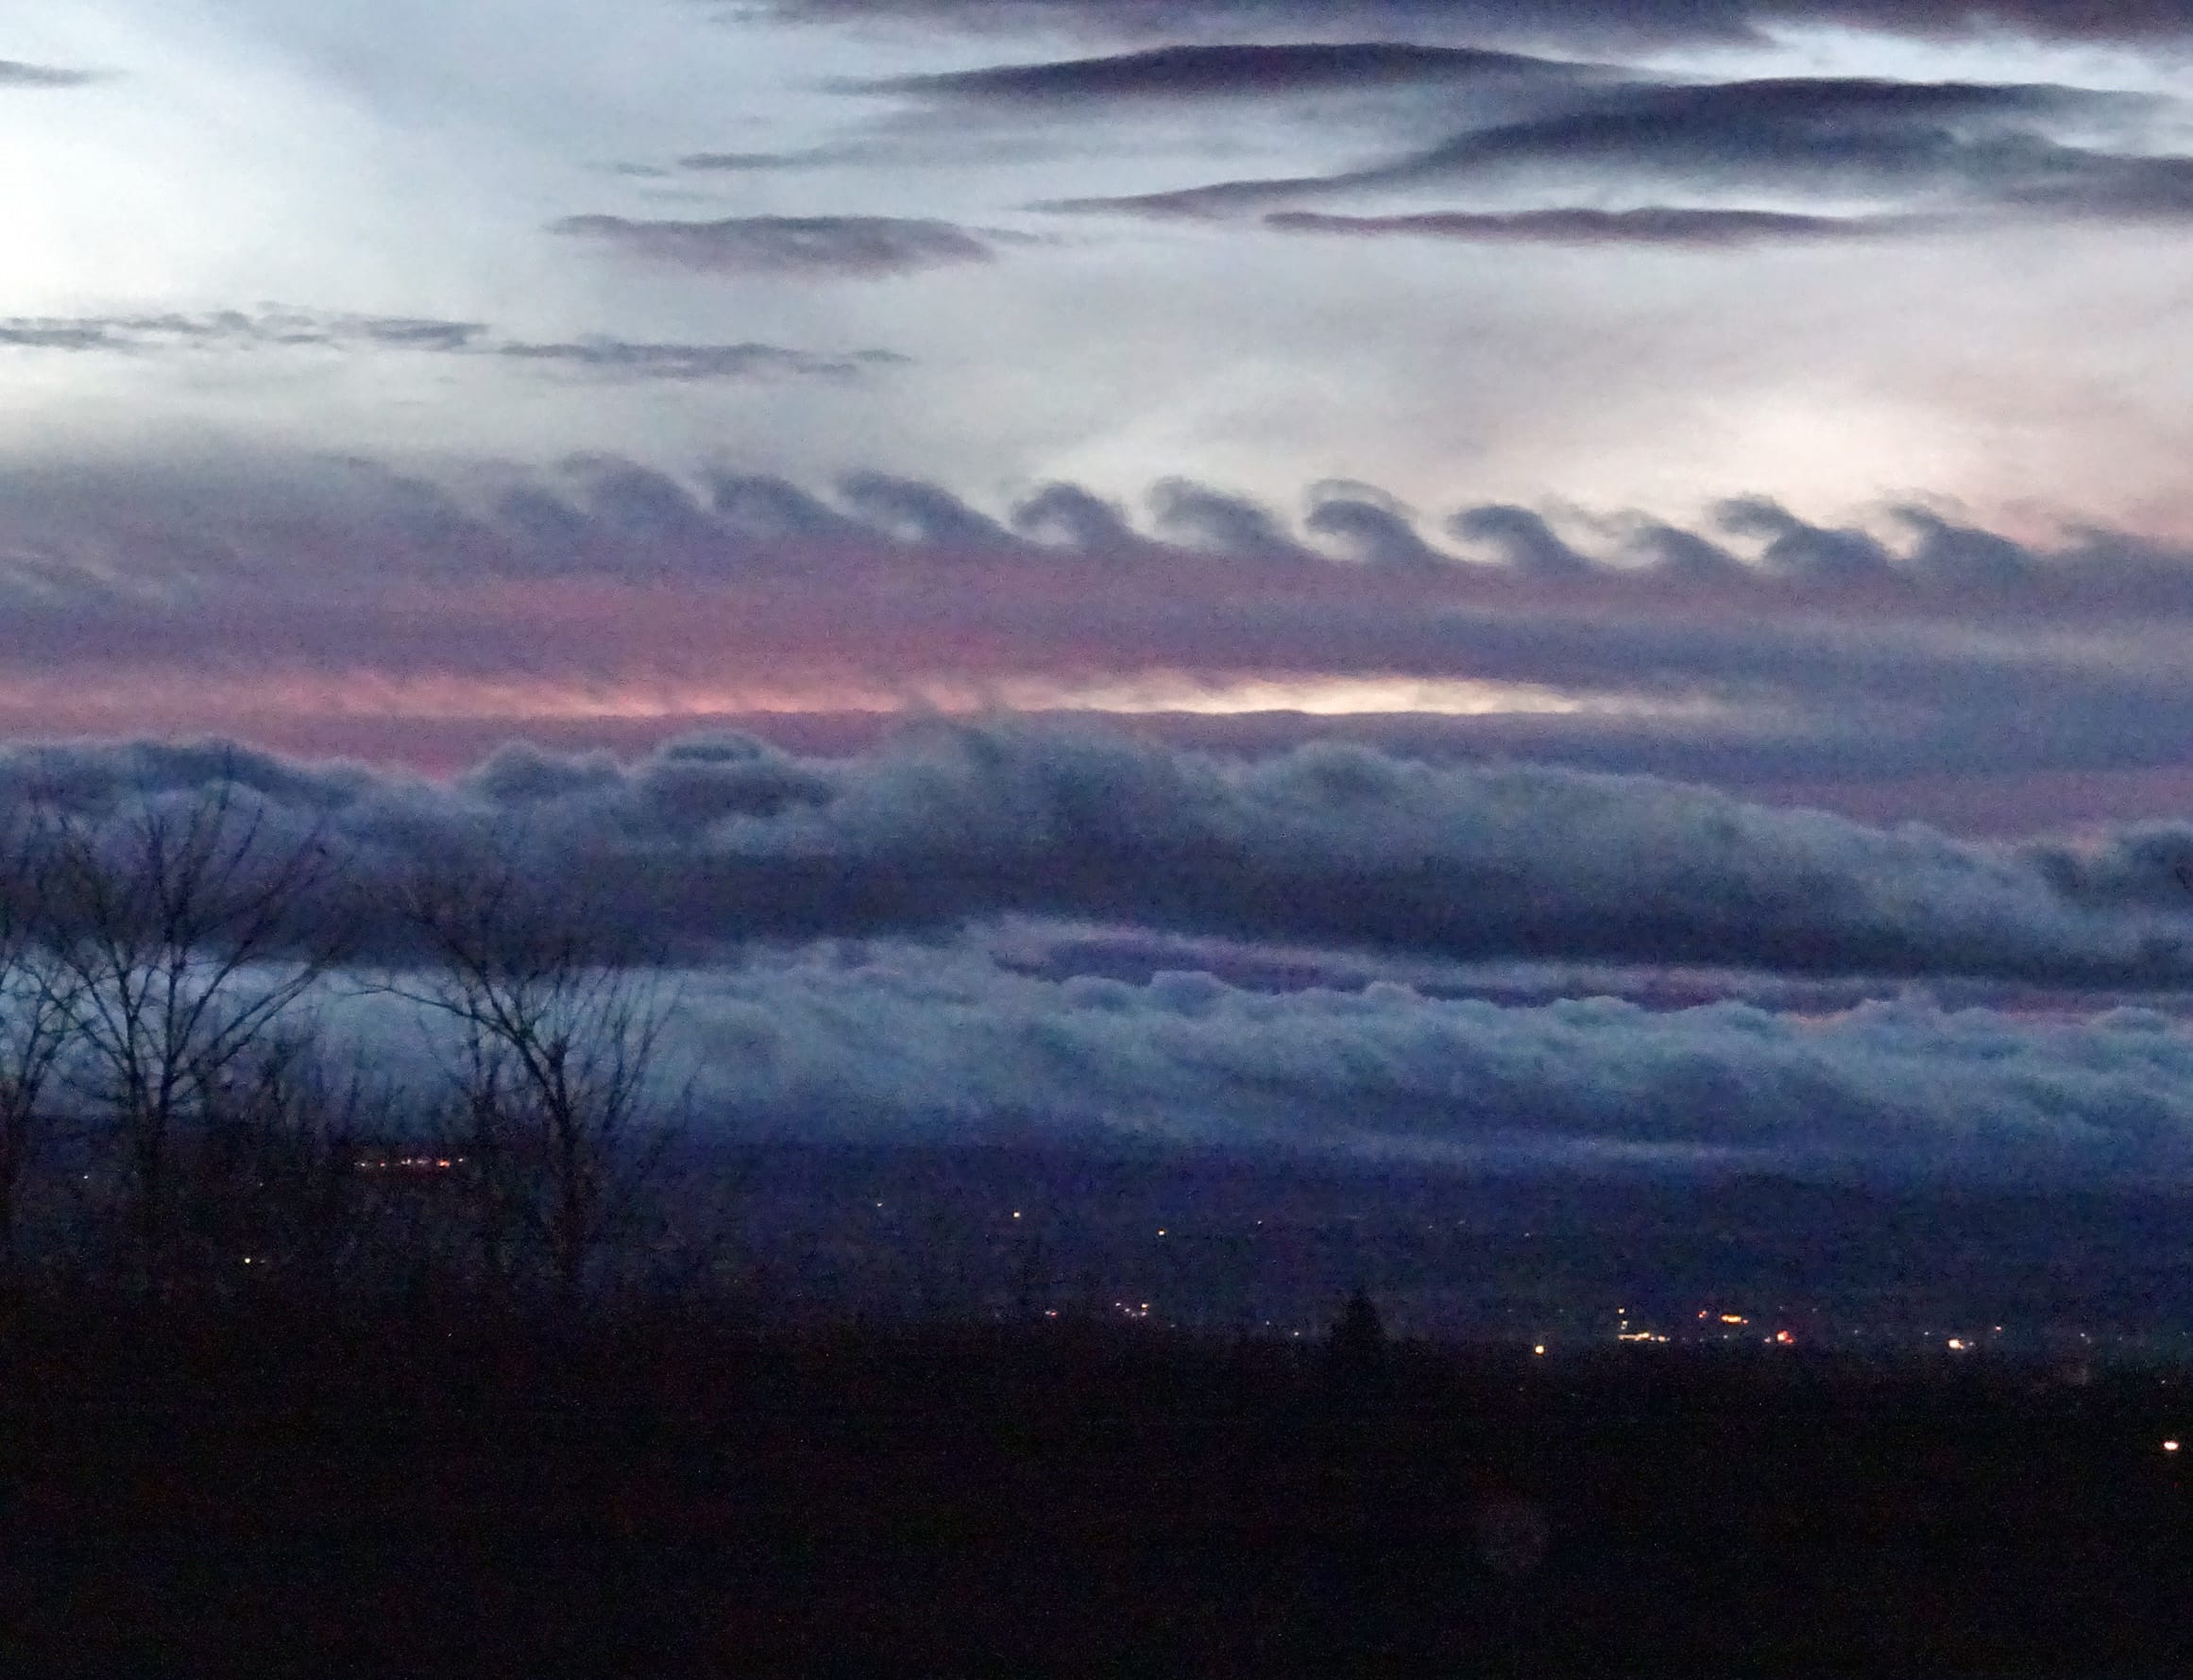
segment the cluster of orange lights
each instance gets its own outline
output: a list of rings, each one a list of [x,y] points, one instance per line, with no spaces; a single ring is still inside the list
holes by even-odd
[[[367,1171],[434,1171],[448,1170],[463,1162],[465,1158],[408,1156],[382,1160],[359,1159],[354,1162],[355,1168]]]
[[[1747,1327],[1752,1321],[1747,1315],[1725,1312],[1717,1314],[1701,1309],[1696,1315],[1699,1321],[1713,1321],[1729,1327]],[[1626,1317],[1617,1339],[1627,1342],[1665,1342],[1668,1337],[1648,1332],[1628,1332]],[[1780,1330],[1764,1339],[1774,1345],[1793,1346],[1795,1338],[1791,1331]]]

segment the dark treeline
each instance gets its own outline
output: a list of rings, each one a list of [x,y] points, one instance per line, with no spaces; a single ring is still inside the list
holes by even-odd
[[[2189,1488],[2180,1455],[2161,1449],[2188,1414],[2176,1380],[2105,1372],[2078,1386],[2006,1363],[1867,1368],[1825,1357],[1626,1349],[1567,1360],[1389,1343],[1359,1311],[1319,1347],[1086,1323],[769,1328],[687,1301],[603,1314],[311,1312],[270,1300],[158,1308],[137,1297],[95,1316],[18,1312],[0,1337],[0,1633],[19,1672],[947,1673],[2086,1674],[2184,1672]]]

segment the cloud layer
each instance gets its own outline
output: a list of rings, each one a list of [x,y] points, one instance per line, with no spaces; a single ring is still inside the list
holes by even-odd
[[[1414,1166],[1687,1178],[1757,1171],[1873,1183],[2182,1185],[2193,1172],[2193,1047],[2181,1022],[2138,1010],[2058,1025],[1909,1001],[1869,1005],[1827,1021],[1801,1022],[1735,1003],[1658,1014],[1604,998],[1522,1009],[1428,998],[1400,985],[1277,994],[1242,991],[1198,971],[1170,971],[1139,985],[1095,977],[1034,981],[967,956],[884,947],[790,959],[689,981],[680,1045],[700,1067],[714,1123],[797,1137],[1071,1138],[1092,1147],[1164,1145]]]
[[[322,830],[373,878],[459,857],[492,834],[527,848],[552,902],[598,901],[622,924],[665,942],[805,939],[954,928],[1019,914],[1454,960],[1499,959],[1708,965],[1784,976],[1964,976],[2062,987],[2193,989],[2193,829],[2159,824],[2127,829],[2094,846],[1981,847],[1915,827],[1885,832],[1814,811],[1765,809],[1695,786],[1540,769],[1439,767],[1353,747],[1312,746],[1256,761],[1227,760],[1082,731],[942,725],[911,730],[854,759],[805,759],[736,736],[679,741],[633,765],[512,746],[449,789],[215,747],[21,749],[0,763],[0,800],[55,797],[102,822],[123,820],[141,800],[186,797],[225,780],[265,807],[272,834]]]

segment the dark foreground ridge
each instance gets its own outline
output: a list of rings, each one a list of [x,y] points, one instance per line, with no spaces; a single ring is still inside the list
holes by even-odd
[[[2055,1674],[2185,1671],[2193,1422],[2184,1372],[2056,1369],[1998,1358],[1897,1365],[1808,1353],[1619,1347],[1564,1356],[1386,1343],[1358,1312],[1323,1346],[1206,1337],[1065,1318],[984,1325],[766,1327],[687,1305],[636,1305],[586,1321],[412,1306],[292,1309],[274,1298],[196,1306],[81,1297],[12,1303],[0,1334],[0,1642],[11,1673],[379,1672],[1230,1674]]]

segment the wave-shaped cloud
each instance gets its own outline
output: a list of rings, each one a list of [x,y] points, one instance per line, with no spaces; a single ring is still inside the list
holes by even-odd
[[[605,738],[660,740],[692,715],[905,707],[1420,713],[1357,730],[1446,756],[1511,755],[1731,782],[2134,769],[2180,764],[2193,719],[2184,645],[2193,626],[2193,559],[2164,546],[2091,531],[2042,547],[1916,508],[1872,528],[1814,524],[1762,498],[1730,503],[1696,530],[1488,503],[1425,521],[1368,485],[1320,486],[1308,519],[1184,480],[1160,484],[1148,523],[1080,486],[1052,485],[991,513],[926,480],[855,473],[828,496],[782,480],[718,471],[698,484],[616,457],[592,457],[557,475],[493,473],[463,485],[310,463],[260,480],[48,469],[17,473],[0,502],[0,726],[42,734],[197,727],[301,743],[300,721],[417,720],[470,721],[468,737],[592,717]],[[645,737],[612,730],[618,719],[655,720]]]

